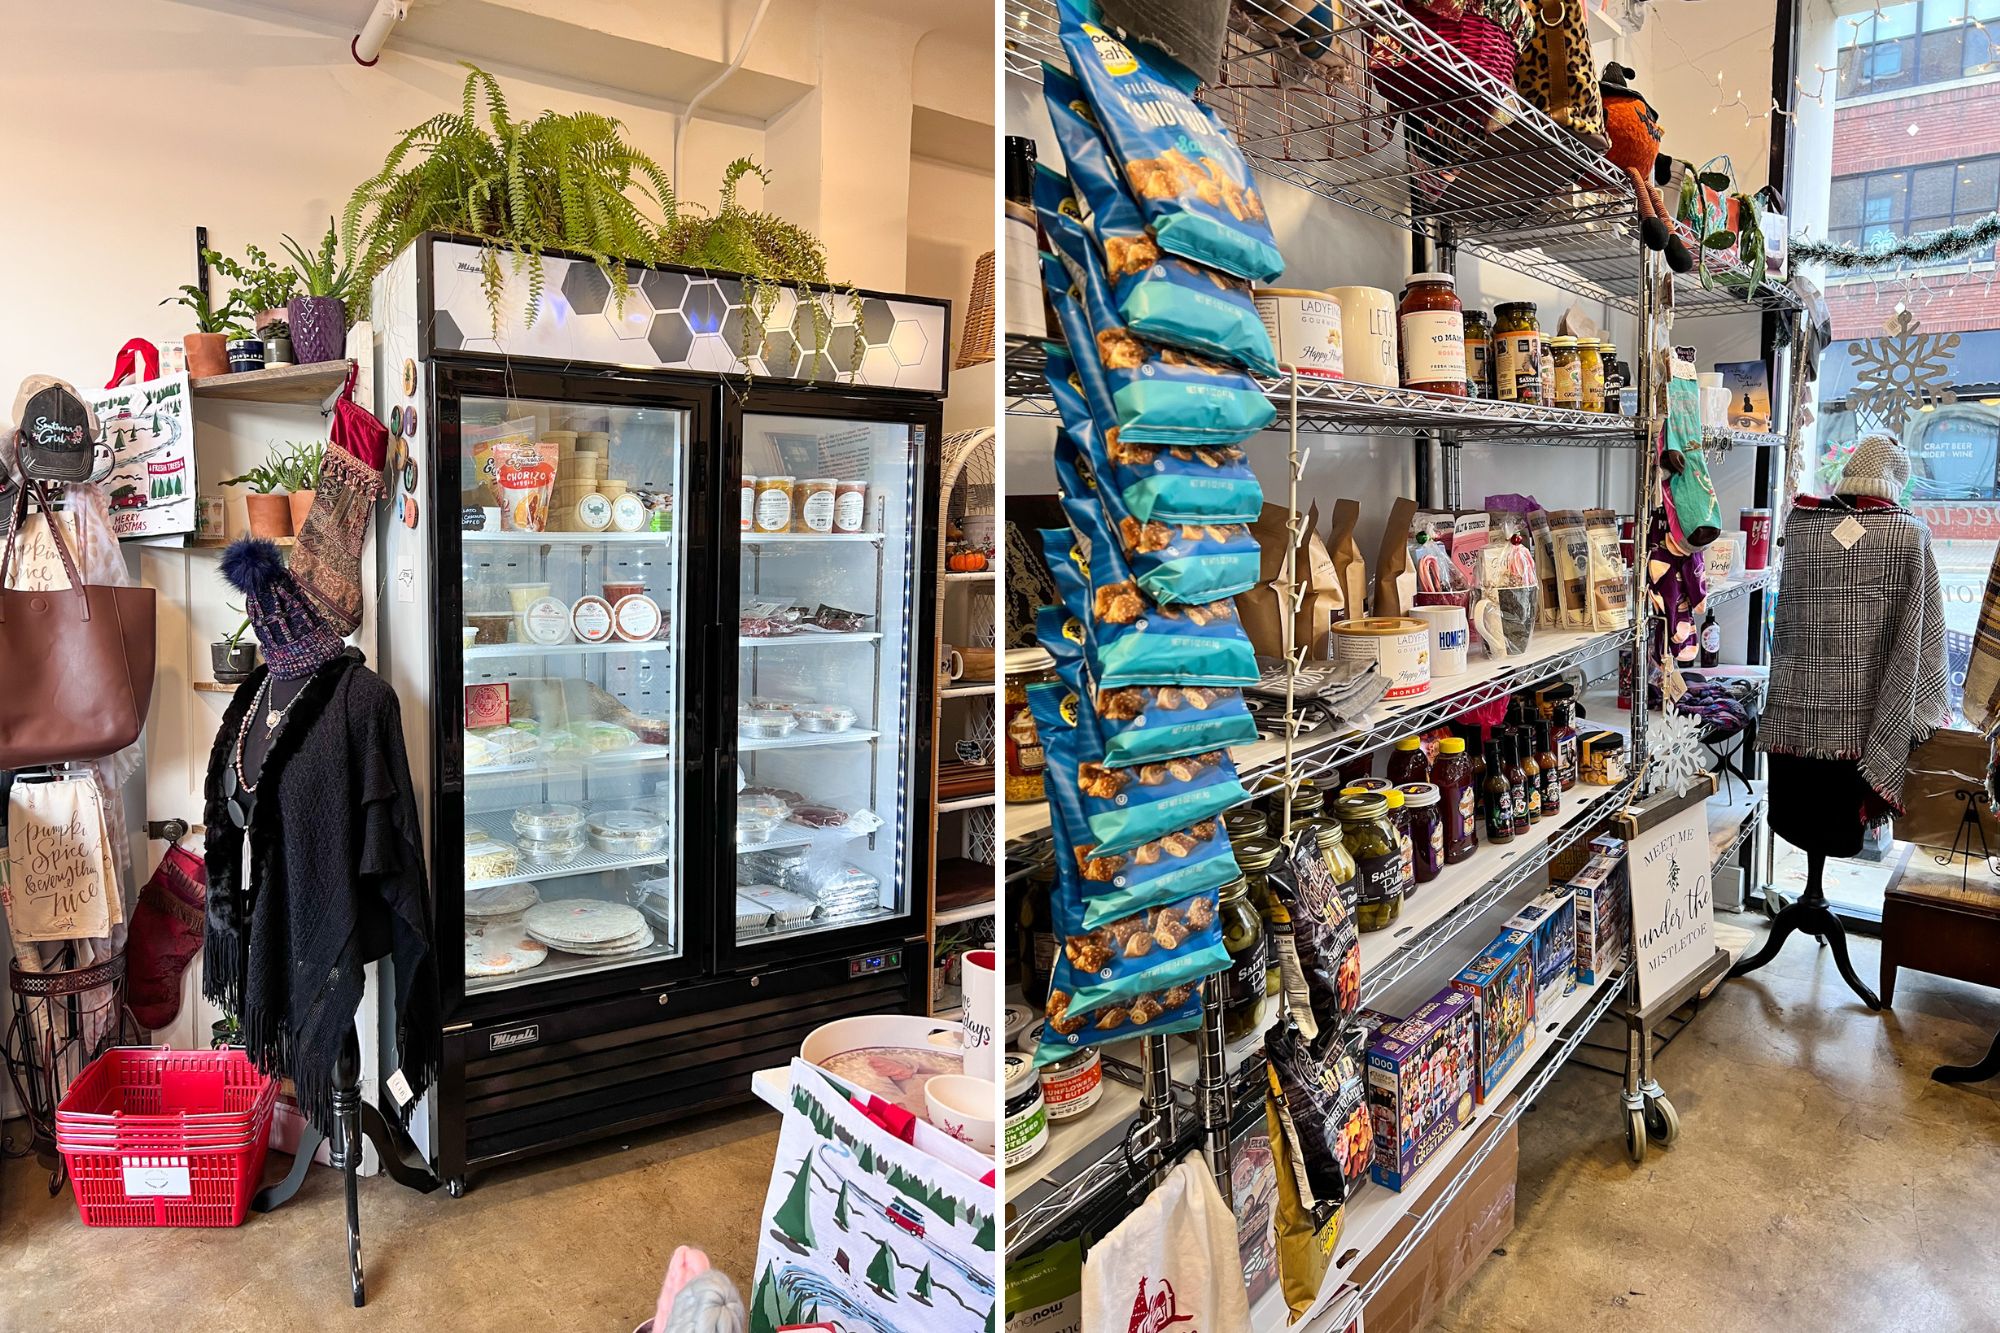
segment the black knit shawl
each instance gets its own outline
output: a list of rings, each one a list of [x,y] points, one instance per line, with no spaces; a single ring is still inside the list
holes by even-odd
[[[204,787],[208,884],[203,993],[239,1019],[247,1053],[265,1073],[293,1079],[301,1108],[316,1127],[332,1133],[331,1078],[334,1063],[364,994],[364,964],[390,955],[394,968],[397,1054],[416,1096],[433,1083],[441,1054],[441,1018],[420,831],[395,692],[351,649],[312,675],[275,738],[257,781],[247,882],[242,872],[243,833],[229,820],[222,777],[233,756],[239,728],[265,674],[262,667],[238,688],[217,732]]]

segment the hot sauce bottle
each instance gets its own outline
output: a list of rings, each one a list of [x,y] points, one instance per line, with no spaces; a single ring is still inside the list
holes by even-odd
[[[1511,731],[1525,786],[1530,823],[1540,822],[1547,815],[1544,807],[1542,778],[1532,734],[1525,723]]]
[[[1578,731],[1574,724],[1575,706],[1572,701],[1558,701],[1554,707],[1555,718],[1553,736],[1562,790],[1567,790],[1575,786],[1578,779]]]
[[[1498,741],[1488,742],[1485,751],[1486,773],[1484,803],[1488,841],[1494,844],[1504,844],[1512,841],[1515,835],[1513,803],[1513,785]]]
[[[1500,753],[1509,786],[1511,821],[1512,830],[1517,835],[1527,834],[1533,821],[1529,806],[1530,796],[1525,770],[1521,760],[1518,736],[1510,731],[1503,734],[1500,743]],[[1534,801],[1539,807],[1538,793]]]
[[[1561,807],[1561,785],[1559,761],[1553,750],[1550,722],[1543,721],[1534,724],[1538,751],[1536,758],[1542,781],[1542,810],[1545,818],[1554,818],[1559,814]]]

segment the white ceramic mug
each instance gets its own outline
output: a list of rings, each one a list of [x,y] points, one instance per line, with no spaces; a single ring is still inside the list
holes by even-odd
[[[1430,631],[1431,672],[1434,679],[1459,675],[1467,671],[1469,638],[1466,610],[1461,606],[1432,605],[1412,607],[1410,614],[1428,624]]]
[[[999,1088],[993,1080],[965,1075],[940,1075],[928,1079],[924,1085],[928,1122],[989,1158],[994,1152],[997,1144],[996,1109],[999,1103]]]
[[[963,1068],[966,1074],[990,1080],[997,1079],[1000,1054],[995,1044],[999,1021],[999,985],[997,979],[997,957],[992,949],[967,951],[962,957],[962,981],[964,1005],[961,1017]]]
[[[1326,293],[1339,303],[1341,321],[1343,369],[1346,380],[1394,388],[1400,384],[1396,298],[1385,289],[1362,286],[1329,288]]]

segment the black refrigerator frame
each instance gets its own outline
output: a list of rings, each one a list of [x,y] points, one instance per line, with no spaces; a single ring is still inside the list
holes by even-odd
[[[684,532],[681,710],[681,957],[467,996],[461,969],[442,966],[445,1055],[433,1107],[432,1162],[456,1197],[476,1170],[751,1099],[750,1073],[787,1062],[810,1029],[838,1018],[877,1012],[927,1013],[929,900],[923,886],[936,822],[921,781],[931,764],[937,531],[936,507],[921,502],[938,475],[942,434],[942,398],[937,394],[456,351],[436,351],[424,359],[433,456],[423,496],[432,509],[428,555],[434,567],[429,849],[434,884],[433,939],[447,957],[462,933],[463,704],[460,618],[460,400],[472,396],[688,409],[687,476],[675,519]],[[909,599],[909,692],[906,700],[905,917],[790,938],[751,958],[736,942],[734,918],[714,901],[733,892],[735,725],[737,670],[739,556],[736,535],[744,417],[764,414],[906,424],[917,429]]]

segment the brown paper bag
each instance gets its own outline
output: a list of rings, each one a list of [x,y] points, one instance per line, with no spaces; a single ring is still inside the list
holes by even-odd
[[[1306,592],[1298,614],[1297,641],[1306,646],[1308,659],[1325,660],[1332,656],[1330,637],[1333,625],[1359,612],[1349,612],[1336,566],[1327,543],[1318,530],[1317,503],[1309,507],[1302,577]]]
[[[1359,619],[1366,615],[1367,578],[1365,561],[1354,535],[1359,522],[1360,508],[1358,501],[1340,498],[1333,507],[1328,538],[1328,547],[1345,619]]]
[[[1374,573],[1374,597],[1372,614],[1377,617],[1394,617],[1406,615],[1414,598],[1415,573],[1409,566],[1409,547],[1412,524],[1419,508],[1413,499],[1400,497],[1394,502],[1384,533]]]
[[[1296,541],[1288,526],[1289,511],[1282,505],[1265,504],[1257,520],[1249,525],[1251,535],[1259,544],[1259,586],[1235,597],[1237,611],[1254,650],[1260,656],[1282,659],[1285,655],[1285,619],[1291,601],[1283,584],[1288,543]],[[1296,568],[1302,572],[1306,566],[1302,555]]]

